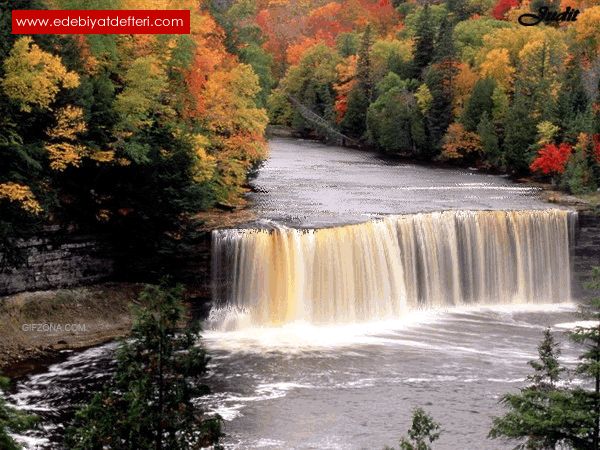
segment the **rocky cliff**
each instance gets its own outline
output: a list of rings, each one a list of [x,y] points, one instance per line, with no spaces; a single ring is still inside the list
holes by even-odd
[[[48,228],[38,235],[34,237],[17,241],[12,262],[6,254],[0,253],[0,296],[26,291],[36,291],[86,285],[111,279],[114,273],[114,259],[111,247],[106,241],[97,236],[67,233],[54,228]]]
[[[589,281],[590,271],[593,266],[600,266],[600,210],[596,209],[579,211],[577,223],[574,232],[574,241],[572,259],[573,293],[576,297],[581,297],[586,294],[585,283]]]

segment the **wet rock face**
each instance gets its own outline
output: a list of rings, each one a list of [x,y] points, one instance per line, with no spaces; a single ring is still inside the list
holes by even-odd
[[[127,278],[123,272],[127,267],[118,268],[116,253],[107,242],[97,236],[76,234],[67,234],[56,230],[43,233],[36,237],[19,242],[21,257],[19,264],[6,265],[4,255],[0,252],[0,297],[20,292],[46,290],[85,285],[120,278]],[[584,285],[589,279],[591,267],[600,265],[600,211],[580,211],[576,229],[572,255],[573,294],[578,297],[585,295]],[[210,234],[208,233],[199,246],[190,254],[182,256],[176,265],[181,273],[181,277],[196,296],[210,297]]]
[[[48,231],[30,239],[20,240],[17,244],[18,262],[11,264],[5,263],[5,255],[0,254],[0,296],[8,295],[25,291],[34,291],[60,288],[90,284],[110,279],[114,272],[114,258],[110,246],[97,236],[64,234],[58,231]]]
[[[573,294],[577,297],[582,297],[586,295],[585,284],[589,279],[592,266],[600,266],[600,211],[585,211],[579,212],[578,224],[575,233],[575,243],[573,249],[573,261],[572,265],[573,287]]]

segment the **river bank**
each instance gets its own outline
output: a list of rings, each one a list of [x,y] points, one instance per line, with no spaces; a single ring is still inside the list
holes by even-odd
[[[41,361],[57,355],[60,351],[82,349],[104,343],[127,335],[131,329],[132,321],[131,307],[139,289],[139,285],[131,283],[108,283],[92,286],[58,290],[20,293],[0,299],[0,371],[12,377],[18,376],[29,371]]]
[[[0,370],[10,373],[26,372],[28,367],[63,350],[80,349],[99,344],[124,336],[129,332],[131,325],[130,306],[139,286],[134,283],[104,283],[83,287],[22,293],[0,298],[0,320],[5,324],[0,331]],[[281,192],[286,186],[268,186],[259,178],[250,182],[249,206],[227,211],[216,209],[199,214],[198,218],[204,222],[203,231],[209,231],[219,228],[230,228],[255,221],[260,215],[254,205],[269,204],[261,199],[265,192]],[[582,197],[574,196],[555,190],[551,185],[524,178],[515,180],[515,186],[539,189],[538,197],[543,202],[592,214],[600,203],[600,193]],[[210,272],[210,240],[208,235],[204,243],[197,250],[187,276],[195,286],[188,286],[195,296],[201,296],[204,300],[196,303],[206,306]],[[578,250],[583,262],[575,268],[579,270],[596,258],[595,230],[593,234],[586,230],[590,237]],[[360,150],[357,162],[367,157],[367,164],[361,168],[368,172],[370,167],[374,164],[392,168],[399,163],[384,163],[376,153]],[[34,327],[24,332],[22,326],[37,325],[64,325],[62,329],[45,330]],[[301,144],[301,141],[277,138],[274,145]],[[336,158],[343,158],[345,152],[342,148],[332,147],[326,150],[337,154]],[[86,325],[84,331],[63,329],[66,325]],[[307,189],[320,187],[311,185],[311,180],[299,179],[299,183]],[[479,177],[480,171],[474,170],[464,173],[468,178]],[[416,170],[429,171],[431,166],[410,165]],[[400,187],[411,192],[413,185],[411,181],[405,186]],[[423,187],[419,186],[415,180],[417,192],[429,192]],[[344,170],[353,170],[349,160],[344,166]],[[482,178],[482,188],[486,189],[488,180]],[[452,189],[453,183],[460,182],[458,178],[447,185]],[[347,149],[348,154],[354,154],[357,149]],[[446,168],[441,172],[452,173],[452,169]],[[591,225],[591,219],[585,224],[588,229]],[[437,193],[432,202],[438,202]],[[339,180],[343,185],[349,180]],[[293,165],[289,172],[296,171]],[[383,198],[384,192],[377,198]],[[445,205],[452,207],[452,202]]]

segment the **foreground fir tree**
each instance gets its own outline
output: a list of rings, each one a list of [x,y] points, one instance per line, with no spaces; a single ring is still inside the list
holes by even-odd
[[[549,329],[545,330],[543,339],[538,348],[539,359],[528,362],[535,372],[526,378],[530,384],[515,394],[506,394],[502,399],[502,403],[510,410],[505,416],[495,419],[490,434],[490,438],[506,438],[524,441],[515,448],[528,449],[553,449],[560,445],[569,445],[576,448],[582,448],[583,440],[581,436],[572,425],[579,422],[579,413],[574,406],[573,395],[567,390],[559,387],[560,375],[564,370],[559,363],[560,349]]]
[[[583,318],[587,321],[585,326],[577,327],[571,335],[572,340],[583,345],[584,350],[580,357],[580,362],[577,367],[576,372],[587,380],[591,382],[591,389],[578,388],[573,392],[578,401],[579,412],[582,420],[579,425],[582,432],[586,434],[586,446],[581,448],[590,448],[596,450],[600,448],[600,297],[590,299],[589,303],[582,307]],[[600,267],[594,267],[592,275],[592,281],[587,287],[594,292],[600,292]]]
[[[219,418],[207,418],[192,400],[207,393],[209,389],[200,383],[200,377],[205,374],[208,360],[204,350],[196,345],[199,338],[199,328],[194,327],[181,331],[178,326],[183,318],[182,287],[170,288],[163,286],[147,286],[140,296],[141,307],[137,314],[131,337],[122,343],[118,351],[116,371],[110,384],[76,415],[75,423],[67,439],[68,448],[75,450],[126,449],[154,449],[177,450],[207,447],[217,443],[221,435]]]
[[[415,408],[413,411],[411,428],[409,429],[406,437],[401,438],[399,449],[402,450],[432,450],[431,444],[439,438],[440,434],[440,425],[425,411],[421,408]],[[394,450],[390,447],[386,447],[385,450]]]
[[[527,378],[530,384],[519,393],[505,395],[502,401],[510,410],[505,416],[495,419],[490,437],[525,440],[516,448],[537,449],[571,448],[579,450],[598,450],[600,446],[600,297],[592,299],[582,306],[581,314],[584,320],[571,334],[571,339],[584,347],[575,373],[582,378],[583,384],[576,386],[568,385],[564,387],[559,386],[560,376],[563,370],[558,361],[560,351],[549,330],[545,331],[543,340],[539,347],[539,360],[530,362],[535,372]],[[595,267],[592,274],[592,281],[588,287],[592,292],[600,292],[600,267]]]
[[[2,391],[8,388],[9,381],[7,378],[0,376],[0,449],[5,450],[17,450],[21,448],[10,435],[10,433],[16,433],[24,431],[32,427],[36,419],[34,416],[27,415],[22,412],[8,406],[5,401],[2,395]]]

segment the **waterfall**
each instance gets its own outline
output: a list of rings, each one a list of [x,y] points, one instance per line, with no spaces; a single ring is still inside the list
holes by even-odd
[[[359,224],[319,229],[293,229],[280,226],[269,229],[234,229],[213,231],[212,257],[214,310],[213,315],[222,321],[232,314],[243,314],[252,326],[271,326],[299,320],[314,323],[340,323],[400,317],[409,310],[479,304],[541,303],[570,301],[570,262],[569,241],[576,213],[557,209],[525,211],[452,211],[394,216]]]

